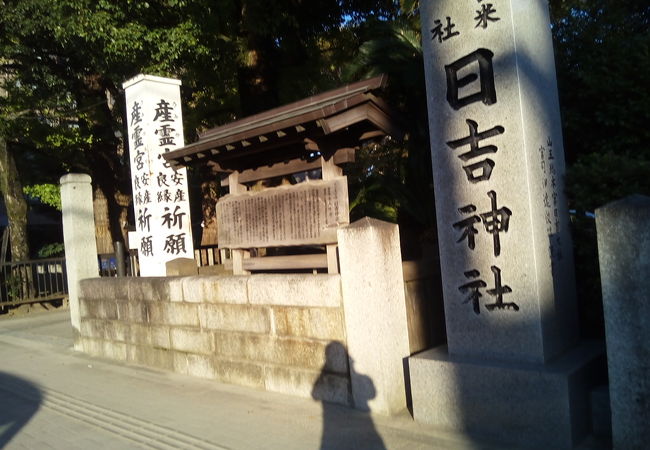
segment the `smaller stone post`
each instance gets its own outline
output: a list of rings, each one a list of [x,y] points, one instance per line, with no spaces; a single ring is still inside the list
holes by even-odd
[[[398,226],[374,219],[365,218],[338,230],[338,239],[343,301],[350,366],[353,402],[356,408],[384,414],[394,414],[406,408],[404,360],[409,356],[409,345],[404,286]]]
[[[91,177],[85,174],[68,174],[60,178],[64,242],[65,248],[71,322],[74,331],[75,349],[78,349],[78,341],[81,320],[78,293],[80,279],[99,277],[93,208]]]
[[[650,437],[650,230],[650,197],[636,195],[606,205],[596,210],[596,218],[608,361],[609,383],[612,418],[612,435],[614,449],[638,449],[647,448]]]

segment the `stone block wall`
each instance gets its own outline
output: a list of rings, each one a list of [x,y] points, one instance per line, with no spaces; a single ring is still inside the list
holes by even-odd
[[[274,275],[247,276],[204,276],[161,278],[107,278],[83,280],[80,284],[80,304],[81,326],[76,345],[88,354],[249,387],[319,399],[350,405],[350,382],[340,279],[339,275]]]

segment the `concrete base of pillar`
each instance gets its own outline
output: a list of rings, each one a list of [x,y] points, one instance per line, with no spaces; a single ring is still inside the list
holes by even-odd
[[[475,359],[449,356],[446,346],[434,348],[409,358],[409,366],[412,394],[414,419],[418,422],[451,429],[508,444],[533,446],[539,445],[551,448],[571,448],[588,433],[590,424],[589,401],[589,392],[598,382],[598,374],[605,374],[604,346],[597,343],[585,343],[571,350],[561,357],[544,365],[487,362]]]

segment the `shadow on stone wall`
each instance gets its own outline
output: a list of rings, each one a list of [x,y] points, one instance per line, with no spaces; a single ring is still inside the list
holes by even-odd
[[[5,373],[0,372],[0,448],[4,448],[32,418],[38,410],[42,402],[42,395],[39,389],[33,384],[27,381]]]
[[[344,406],[334,404],[322,399],[321,393],[329,390],[329,384],[327,367],[332,365],[329,359],[346,351],[340,342],[334,341],[327,345],[325,352],[326,360],[319,376],[313,387],[312,394],[313,398],[322,402],[323,414],[323,423],[321,443],[320,449],[338,449],[345,448],[382,450],[386,448],[382,439],[376,430],[372,419],[368,411],[370,410],[368,402],[376,396],[376,389],[371,378],[354,372],[354,361],[348,357],[351,378],[356,378],[360,393],[353,400],[350,392],[350,402],[357,410],[350,414],[350,410]]]

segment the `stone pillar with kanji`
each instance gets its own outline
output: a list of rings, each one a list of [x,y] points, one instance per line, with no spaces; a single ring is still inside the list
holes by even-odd
[[[550,370],[548,364],[569,355],[578,342],[577,311],[568,209],[563,190],[564,156],[548,5],[546,0],[440,0],[420,2],[438,235],[448,346],[412,360],[411,372],[414,391],[414,413],[421,421],[460,428],[471,422],[476,430],[518,443],[525,442],[528,435],[535,435],[540,424],[559,430],[547,443],[564,447],[577,432],[570,421],[556,426],[528,411],[517,414],[517,403],[533,405],[538,394],[567,381],[563,376],[539,388],[539,393],[531,392],[521,376],[535,378],[534,372],[512,372],[515,367],[535,367],[536,372]],[[546,410],[554,411],[553,401],[559,401],[556,413],[566,417],[571,399],[548,392]],[[440,375],[437,400],[424,402],[427,376]],[[578,371],[594,355],[588,351],[584,360],[575,354],[569,365]],[[451,395],[460,395],[453,412],[446,409],[454,405],[435,403]],[[517,431],[509,436],[496,429],[508,419]],[[482,402],[493,402],[494,408],[472,408]]]
[[[184,146],[184,141],[179,80],[145,75],[139,75],[124,83],[126,102],[126,113],[133,193],[133,203],[138,245],[138,251],[141,276],[166,276],[165,263],[178,258],[194,258],[186,168],[173,170],[163,157],[164,153]]]

